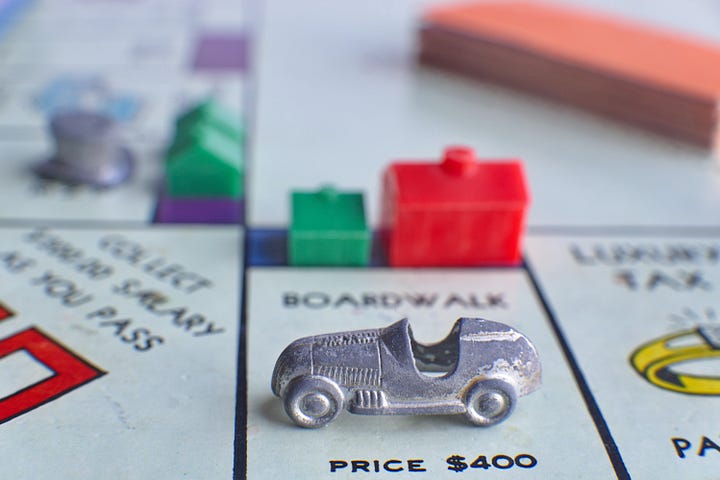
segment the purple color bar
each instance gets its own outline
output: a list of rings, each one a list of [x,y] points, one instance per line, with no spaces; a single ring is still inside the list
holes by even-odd
[[[241,200],[226,198],[176,198],[161,196],[159,200],[154,221],[156,223],[180,223],[203,224],[242,224],[242,213],[243,209]]]
[[[201,35],[197,43],[193,65],[193,69],[199,71],[244,71],[247,66],[247,43],[244,35],[235,33],[231,34],[211,33]]]

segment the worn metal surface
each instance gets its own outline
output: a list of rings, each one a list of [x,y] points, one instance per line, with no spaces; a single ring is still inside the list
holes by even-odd
[[[424,345],[414,340],[408,320],[404,319],[384,328],[313,336],[296,340],[285,349],[277,360],[272,381],[272,391],[283,399],[286,412],[300,426],[314,428],[324,426],[336,418],[342,407],[353,413],[371,415],[392,414],[428,415],[433,414],[464,414],[474,425],[489,426],[501,422],[512,413],[518,397],[531,393],[541,385],[541,366],[535,347],[523,334],[504,324],[477,318],[459,318],[446,338],[432,345]]]
[[[124,182],[131,176],[134,162],[131,153],[125,147],[121,146],[117,123],[112,119],[102,114],[80,111],[69,111],[56,114],[50,122],[50,130],[56,145],[56,152],[48,161],[36,167],[36,171],[40,176],[70,183],[88,184],[102,188],[114,186]]]

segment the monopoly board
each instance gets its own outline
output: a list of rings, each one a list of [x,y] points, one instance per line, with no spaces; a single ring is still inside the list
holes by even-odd
[[[186,0],[34,0],[0,30],[0,443],[3,447],[3,474],[9,478],[493,478],[636,478],[718,478],[720,412],[720,163],[704,151],[530,96],[418,66],[414,57],[418,17],[429,1],[378,2]],[[522,158],[533,196],[521,265],[511,268],[389,269],[377,247],[367,268],[306,268],[287,266],[288,192],[332,184],[341,189],[364,191],[370,224],[378,225],[381,171],[397,159],[436,161],[445,145],[467,144],[485,158]],[[541,390],[520,399],[512,418],[486,430],[449,416],[369,416],[342,414],[330,426],[316,430],[300,429],[290,421],[269,385],[278,354],[293,340],[310,335],[382,327],[408,317],[418,341],[431,343],[444,337],[458,317],[481,317],[510,324],[534,341],[544,369]],[[245,219],[241,225],[161,224],[155,221],[163,152],[173,132],[174,119],[188,104],[212,95],[243,119],[247,129]],[[31,169],[54,150],[46,129],[48,114],[66,107],[91,108],[111,115],[124,126],[125,140],[139,161],[134,181],[109,191],[37,180]],[[716,2],[634,2],[581,0],[571,1],[720,42],[720,9]]]

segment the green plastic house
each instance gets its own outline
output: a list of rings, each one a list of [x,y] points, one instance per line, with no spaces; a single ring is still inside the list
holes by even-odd
[[[176,121],[176,138],[187,136],[189,131],[193,130],[198,125],[203,125],[208,126],[224,134],[238,142],[242,142],[243,136],[243,130],[239,119],[217,102],[212,99],[206,99],[180,115]]]
[[[241,149],[239,144],[221,133],[208,128],[202,130],[201,134],[178,147],[172,148],[165,166],[165,193],[172,197],[230,197],[237,198],[243,195],[243,171],[241,159]]]
[[[291,196],[292,218],[288,241],[288,257],[290,265],[307,266],[361,266],[368,264],[370,251],[371,236],[365,219],[363,193],[341,193],[330,187],[326,187],[316,192],[293,192]]]
[[[240,198],[243,194],[244,169],[242,160],[243,132],[239,120],[212,99],[206,99],[188,110],[177,119],[175,136],[166,153],[165,178],[165,195],[177,198]]]

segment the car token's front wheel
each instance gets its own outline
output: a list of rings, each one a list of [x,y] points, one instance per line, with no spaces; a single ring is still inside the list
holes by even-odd
[[[299,426],[307,428],[318,428],[326,425],[335,419],[343,406],[344,398],[343,392],[335,382],[324,377],[312,375],[303,375],[292,380],[287,386],[283,397],[285,410],[289,417]]]
[[[517,400],[517,396],[514,388],[509,383],[496,379],[489,379],[476,381],[468,390],[465,399],[466,412],[465,414],[469,421],[475,425],[485,427],[494,425],[503,421],[511,414],[514,409]]]

